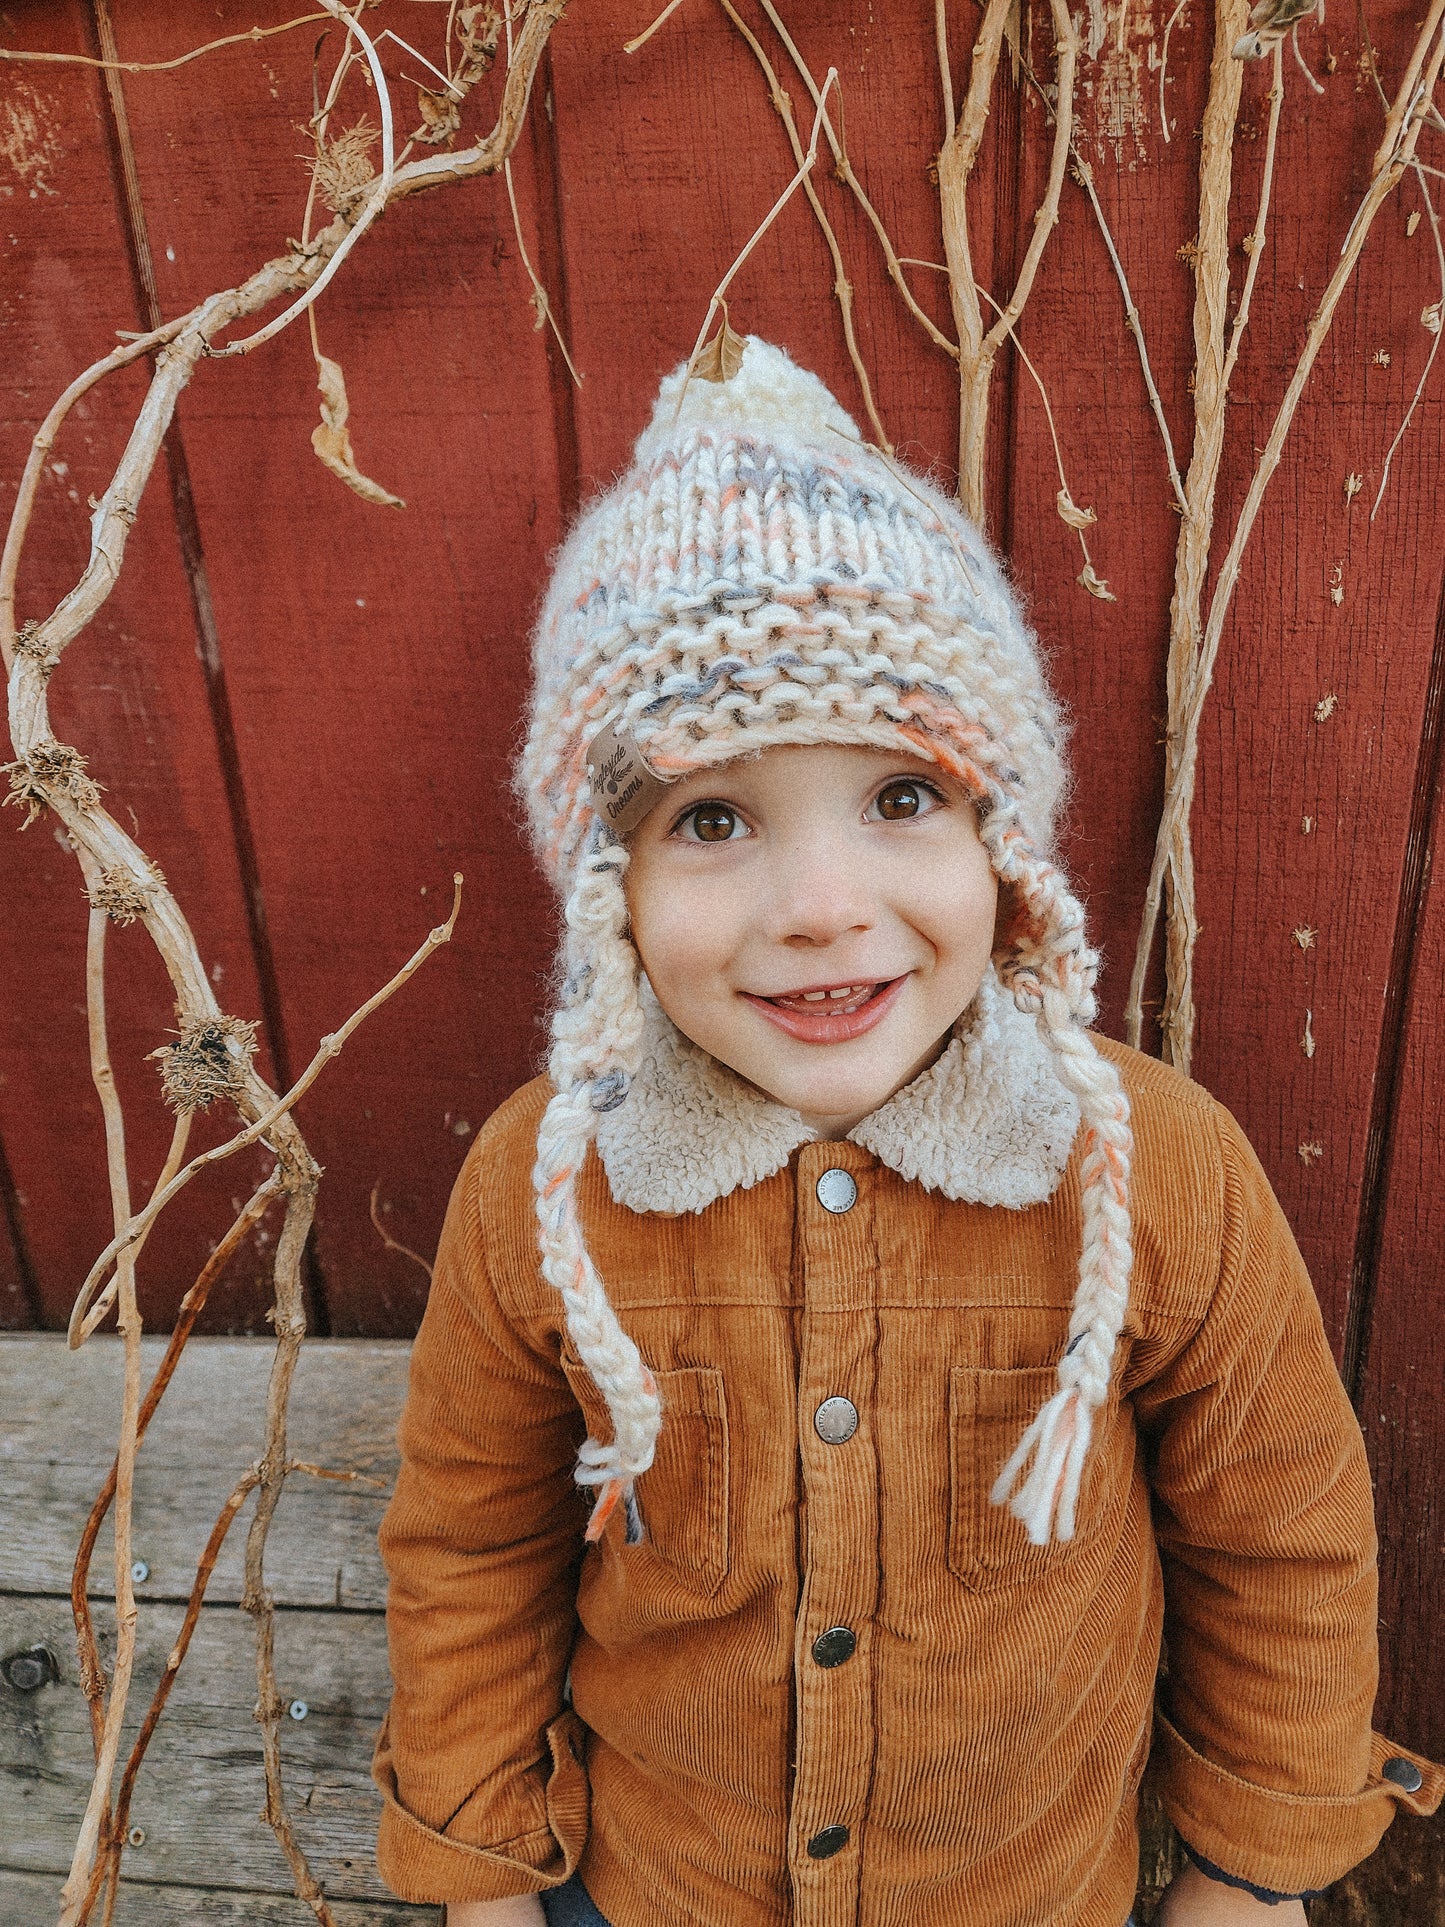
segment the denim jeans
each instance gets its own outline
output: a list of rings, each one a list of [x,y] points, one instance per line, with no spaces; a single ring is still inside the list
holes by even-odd
[[[548,1927],[610,1927],[608,1923],[592,1901],[579,1877],[574,1874],[566,1883],[541,1896]],[[1134,1927],[1132,1916],[1124,1927]]]

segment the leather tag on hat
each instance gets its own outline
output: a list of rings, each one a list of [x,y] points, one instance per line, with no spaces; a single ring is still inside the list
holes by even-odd
[[[626,835],[642,821],[667,790],[669,784],[649,767],[631,733],[609,723],[592,739],[586,754],[593,805],[608,827],[618,836]]]

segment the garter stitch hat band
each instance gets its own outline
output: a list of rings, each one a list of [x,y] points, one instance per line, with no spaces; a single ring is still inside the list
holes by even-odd
[[[664,1419],[652,1374],[617,1319],[585,1245],[575,1183],[602,1114],[624,1103],[645,1046],[639,959],[630,938],[623,880],[629,853],[593,809],[586,759],[590,742],[607,726],[626,733],[659,776],[672,777],[783,743],[865,745],[931,759],[964,783],[976,802],[981,836],[1010,905],[994,968],[1019,1009],[1035,1019],[1082,1116],[1081,1249],[1078,1283],[1055,1391],[1024,1434],[993,1487],[1039,1544],[1070,1537],[1095,1413],[1105,1402],[1131,1267],[1128,1106],[1115,1071],[1090,1040],[1098,959],[1085,940],[1083,912],[1053,856],[1055,818],[1066,780],[1060,712],[1044,678],[1036,643],[990,546],[950,499],[867,444],[824,384],[777,348],[750,336],[731,380],[669,375],[626,474],[582,514],[559,554],[533,640],[534,694],[518,779],[539,857],[565,904],[562,970],[549,1065],[554,1090],[539,1129],[535,1177],[542,1272],[562,1297],[570,1337],[608,1404],[614,1437],[583,1443],[576,1478],[599,1489],[588,1538],[623,1504],[630,1538],[644,1530],[637,1492]]]

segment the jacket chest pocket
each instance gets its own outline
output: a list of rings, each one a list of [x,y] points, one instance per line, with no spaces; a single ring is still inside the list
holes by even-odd
[[[1033,1546],[1021,1521],[1004,1505],[992,1505],[989,1495],[1001,1469],[1042,1404],[1058,1389],[1055,1367],[996,1370],[957,1367],[951,1371],[949,1389],[950,1512],[948,1524],[948,1566],[970,1589],[983,1590],[1022,1584],[1069,1561],[1088,1529],[1088,1503],[1107,1410],[1095,1416],[1095,1437],[1085,1470],[1074,1540]]]
[[[712,1366],[653,1372],[664,1411],[653,1463],[636,1485],[645,1536],[638,1545],[625,1545],[623,1511],[618,1507],[602,1536],[602,1544],[637,1568],[654,1567],[658,1581],[711,1596],[723,1581],[729,1568],[729,1442],[723,1374]],[[591,1436],[605,1439],[612,1435],[606,1404],[584,1365],[563,1358],[563,1370],[587,1420]]]

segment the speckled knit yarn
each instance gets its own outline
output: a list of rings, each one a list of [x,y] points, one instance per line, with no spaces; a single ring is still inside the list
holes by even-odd
[[[572,1340],[608,1403],[615,1435],[583,1445],[577,1478],[600,1489],[587,1534],[595,1538],[621,1502],[633,1537],[643,1530],[632,1488],[650,1464],[662,1416],[653,1377],[614,1314],[581,1234],[574,1183],[601,1115],[622,1102],[641,1061],[644,1019],[622,881],[629,855],[592,808],[585,753],[604,726],[622,727],[664,779],[778,744],[858,744],[924,756],[962,781],[976,800],[982,838],[1012,908],[995,969],[1020,1009],[1035,1017],[1079,1106],[1084,1135],[1080,1275],[1057,1386],[1001,1472],[992,1497],[1011,1506],[1036,1544],[1071,1537],[1093,1414],[1105,1401],[1131,1270],[1128,1107],[1116,1074],[1091,1043],[1097,957],[1086,943],[1082,910],[1050,853],[1064,774],[1058,708],[1045,682],[1034,639],[986,542],[950,499],[868,446],[826,387],[777,348],[750,336],[731,380],[667,377],[627,475],[583,514],[560,553],[535,635],[533,711],[518,775],[540,857],[565,903],[564,971],[549,1066],[555,1089],[539,1132],[536,1182],[543,1272],[561,1295]]]

